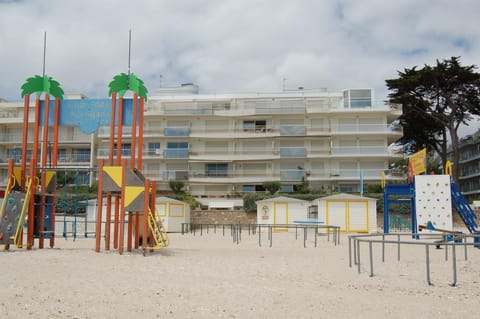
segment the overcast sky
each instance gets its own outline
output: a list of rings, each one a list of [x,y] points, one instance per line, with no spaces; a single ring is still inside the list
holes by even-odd
[[[298,88],[326,88],[333,91],[348,88],[374,88],[378,100],[386,99],[385,79],[397,77],[398,70],[426,64],[435,64],[436,59],[447,59],[453,56],[461,56],[462,65],[480,65],[480,0],[470,0],[254,0],[36,0],[26,1],[0,0],[0,97],[11,101],[20,100],[21,86],[28,77],[42,74],[44,32],[47,31],[46,73],[58,81],[67,93],[83,93],[92,98],[108,97],[108,84],[115,75],[128,70],[128,33],[132,29],[131,71],[142,79],[151,93],[160,86],[173,86],[189,82],[199,85],[201,93],[268,92]]]

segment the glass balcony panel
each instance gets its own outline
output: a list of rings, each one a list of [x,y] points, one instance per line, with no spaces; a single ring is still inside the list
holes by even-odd
[[[164,152],[164,158],[188,158],[189,156],[189,149],[187,148],[184,149],[180,148],[172,148],[168,149],[165,149]]]

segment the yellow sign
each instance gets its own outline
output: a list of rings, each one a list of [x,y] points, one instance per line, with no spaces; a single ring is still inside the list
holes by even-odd
[[[412,171],[412,175],[417,175],[426,172],[426,149],[424,149],[420,151],[413,154],[409,157],[409,162],[411,165]]]

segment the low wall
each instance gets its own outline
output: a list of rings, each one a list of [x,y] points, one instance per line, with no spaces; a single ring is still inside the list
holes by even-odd
[[[242,210],[192,210],[190,213],[190,222],[198,224],[251,224],[257,222],[257,216],[256,212],[247,213]]]

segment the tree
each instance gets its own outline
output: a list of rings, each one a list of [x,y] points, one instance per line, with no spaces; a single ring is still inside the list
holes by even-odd
[[[451,142],[453,167],[453,179],[458,182],[459,170],[458,129],[461,124],[468,125],[475,115],[480,115],[480,74],[475,72],[476,66],[461,66],[459,57],[454,57],[450,59],[436,62],[435,66],[425,65],[421,70],[416,67],[398,72],[399,78],[386,80],[387,87],[391,92],[389,96],[390,102],[403,104],[403,114],[399,120],[404,130],[404,137],[398,142],[406,147],[407,153],[414,152],[426,147],[428,151],[435,151],[440,156],[443,167],[447,161],[448,143]]]
[[[183,181],[175,180],[170,180],[169,182],[169,186],[170,188],[175,194],[183,192],[183,187],[184,189],[185,184]]]
[[[272,195],[276,193],[279,189],[280,191],[281,186],[280,182],[274,181],[268,181],[263,183],[264,188]]]

